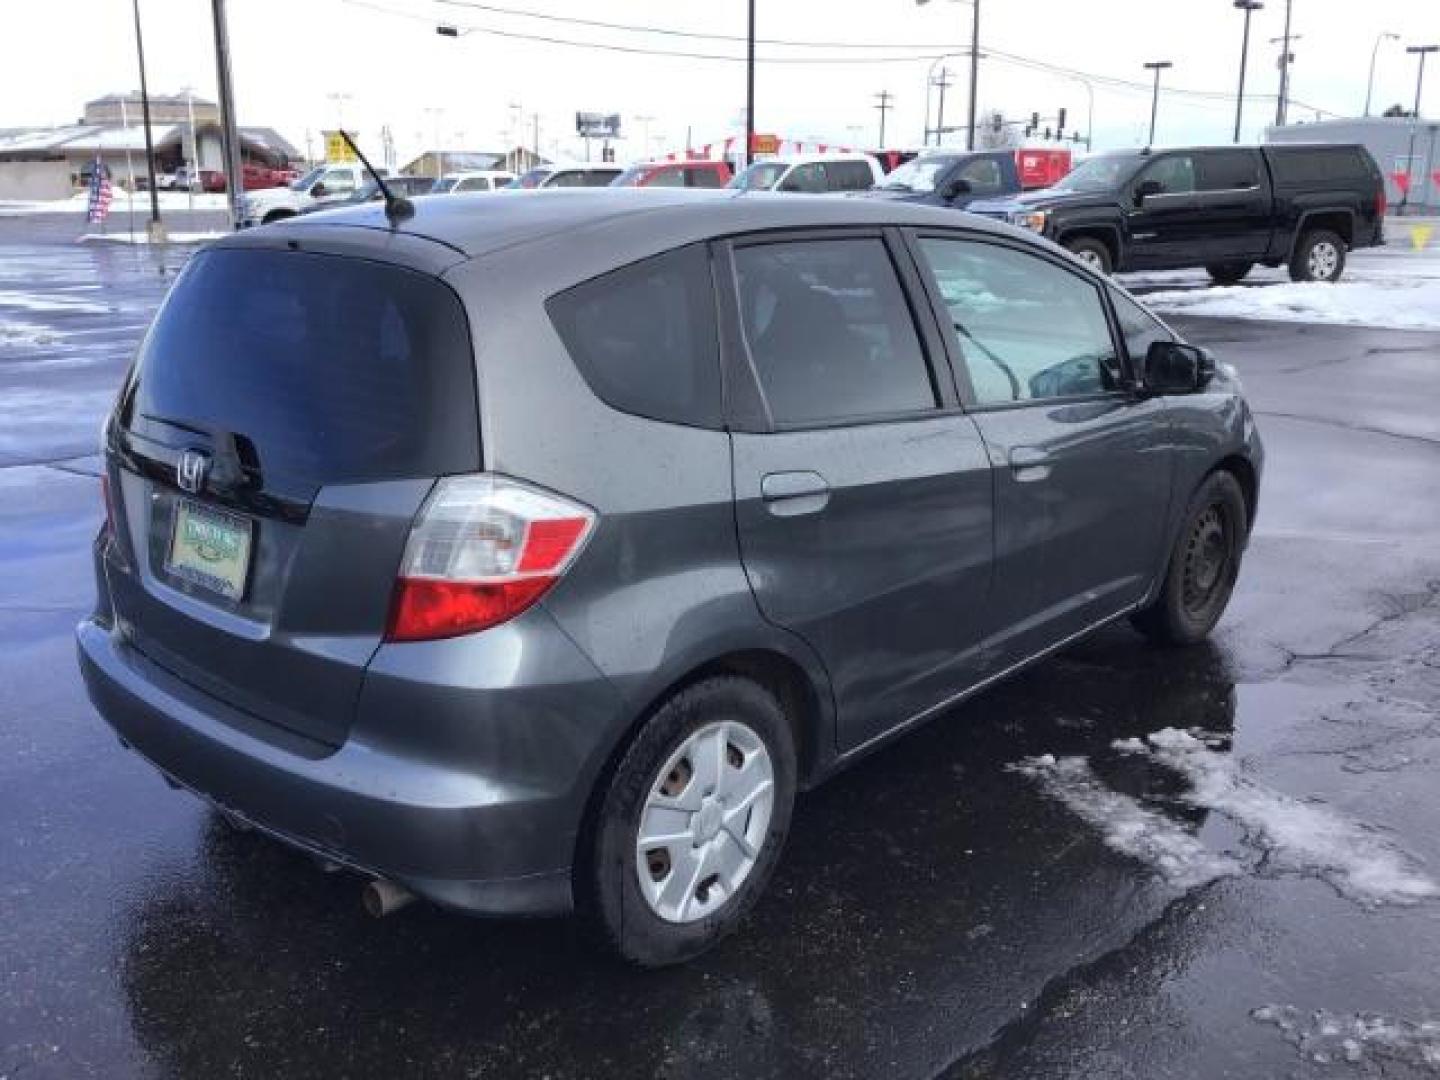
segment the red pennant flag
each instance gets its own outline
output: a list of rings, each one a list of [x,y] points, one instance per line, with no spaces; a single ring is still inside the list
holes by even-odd
[[[1435,169],[1431,175],[1432,183],[1438,188],[1440,188],[1440,169]]]
[[[823,154],[827,152],[828,148],[827,144],[821,143],[818,146],[819,153]]]
[[[1391,178],[1402,195],[1407,195],[1410,187],[1410,177],[1408,172],[1395,171],[1391,174]]]

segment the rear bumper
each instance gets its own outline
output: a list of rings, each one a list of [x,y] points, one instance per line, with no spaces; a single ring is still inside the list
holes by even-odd
[[[615,692],[542,611],[536,611],[525,645],[551,668],[547,685],[500,689],[436,684],[417,658],[440,643],[383,649],[377,659],[382,669],[368,682],[350,738],[337,750],[290,735],[201,692],[153,663],[106,625],[91,618],[77,628],[79,662],[91,700],[122,741],[173,781],[285,842],[368,874],[388,878],[441,905],[476,914],[541,916],[571,910],[571,861],[596,761],[603,759],[619,713]],[[458,638],[454,649],[475,648]],[[412,650],[387,657],[387,649]]]

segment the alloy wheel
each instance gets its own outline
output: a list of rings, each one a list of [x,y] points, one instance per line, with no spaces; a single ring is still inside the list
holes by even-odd
[[[1311,278],[1318,281],[1332,281],[1338,267],[1340,255],[1335,244],[1325,239],[1316,243],[1311,249],[1308,256],[1308,268]]]

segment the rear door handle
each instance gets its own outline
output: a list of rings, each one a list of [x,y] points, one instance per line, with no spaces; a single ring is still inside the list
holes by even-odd
[[[1032,482],[1046,479],[1050,475],[1051,465],[1051,455],[1041,448],[1025,446],[1012,447],[1009,453],[1009,463],[1016,480],[1020,482]]]
[[[770,513],[777,516],[793,516],[816,512],[824,508],[828,502],[831,488],[821,475],[812,471],[789,471],[765,474],[761,479],[761,493]]]

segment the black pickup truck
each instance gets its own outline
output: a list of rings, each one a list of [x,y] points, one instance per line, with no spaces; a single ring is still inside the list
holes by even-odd
[[[1091,157],[1053,187],[1014,198],[971,203],[969,211],[1009,221],[1050,238],[1102,272],[1205,267],[1214,281],[1227,284],[1241,280],[1256,263],[1272,267],[1287,265],[1293,281],[1336,281],[1342,273],[1348,249],[1380,244],[1386,203],[1382,174],[1368,152],[1359,145],[1287,144],[1244,147],[1117,151]]]

